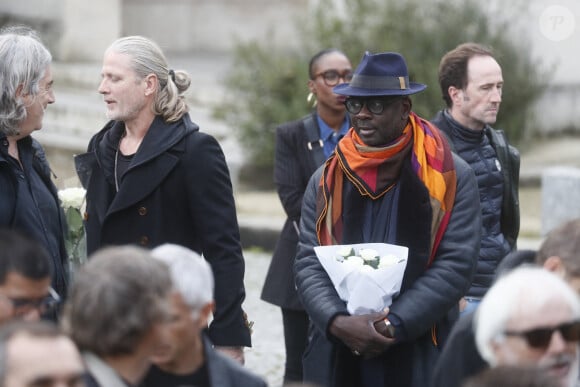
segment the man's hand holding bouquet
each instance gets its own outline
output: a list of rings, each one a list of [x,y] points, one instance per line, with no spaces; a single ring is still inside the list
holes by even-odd
[[[391,304],[392,298],[399,293],[407,262],[408,248],[391,244],[379,243],[369,243],[366,244],[318,246],[314,248],[318,258],[329,276],[340,298],[347,303],[349,313],[356,315],[382,311]]]
[[[356,355],[362,354],[366,357],[373,357],[379,355],[387,346],[392,344],[394,333],[386,317],[393,298],[399,293],[407,263],[408,253],[408,247],[382,243],[318,246],[314,248],[316,255],[330,278],[339,296],[347,305],[347,309],[351,316],[337,316],[330,328],[332,334],[340,338],[352,351]],[[359,337],[353,332],[366,332],[363,337]],[[364,329],[369,324],[374,324],[374,329]]]

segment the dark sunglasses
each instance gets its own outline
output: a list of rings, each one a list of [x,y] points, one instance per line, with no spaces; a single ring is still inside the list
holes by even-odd
[[[509,331],[503,332],[507,336],[516,336],[525,338],[528,345],[533,348],[547,348],[551,342],[552,336],[555,331],[559,331],[564,339],[569,342],[576,342],[580,341],[580,321],[575,321],[573,322],[565,323],[554,327],[546,328],[539,328],[521,332]]]
[[[50,288],[49,291],[49,295],[38,299],[20,298],[13,298],[6,296],[4,296],[13,306],[15,316],[21,316],[26,314],[33,310],[37,310],[41,316],[48,315],[54,312],[59,306],[61,299],[54,289]]]
[[[372,113],[376,115],[382,114],[386,107],[403,98],[398,96],[396,97],[365,98],[360,98],[350,97],[346,99],[344,103],[347,111],[352,114],[358,114],[366,104],[367,109]]]
[[[321,75],[325,84],[330,87],[338,85],[340,78],[346,82],[350,82],[353,77],[353,73],[350,69],[341,73],[336,70],[329,70],[316,74],[313,79],[315,79]]]

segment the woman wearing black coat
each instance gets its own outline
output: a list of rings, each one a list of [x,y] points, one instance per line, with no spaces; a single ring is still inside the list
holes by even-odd
[[[352,66],[345,54],[336,49],[326,49],[313,56],[309,64],[309,77],[308,86],[312,95],[316,97],[316,107],[314,112],[302,119],[283,124],[276,129],[275,167],[274,178],[280,200],[287,215],[287,219],[280,234],[262,292],[262,299],[282,308],[286,353],[285,382],[302,382],[302,356],[306,345],[309,320],[296,294],[293,271],[293,265],[298,243],[298,227],[303,195],[310,177],[334,150],[337,143],[350,127],[349,119],[344,106],[344,97],[334,94],[331,89],[338,83],[349,82],[352,76]]]

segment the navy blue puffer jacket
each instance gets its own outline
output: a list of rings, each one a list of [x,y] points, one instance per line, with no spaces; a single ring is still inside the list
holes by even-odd
[[[458,155],[470,165],[476,176],[480,199],[482,219],[481,242],[480,252],[477,262],[476,272],[471,287],[466,295],[472,297],[482,297],[492,284],[497,267],[502,260],[515,246],[515,241],[519,228],[519,207],[517,197],[517,190],[518,182],[511,179],[510,169],[516,168],[519,173],[519,153],[513,147],[503,144],[509,148],[511,159],[503,160],[500,156],[502,149],[498,149],[498,145],[492,142],[493,128],[486,126],[483,131],[471,130],[462,126],[454,120],[446,111],[442,111],[431,121],[446,134],[454,151]],[[504,224],[504,219],[508,218],[512,223],[517,216],[517,222],[516,231],[512,230]],[[515,187],[515,196],[511,193]],[[507,212],[512,212],[509,218]]]

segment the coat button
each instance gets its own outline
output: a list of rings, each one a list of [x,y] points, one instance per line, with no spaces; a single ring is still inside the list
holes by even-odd
[[[139,215],[141,216],[145,216],[147,213],[147,208],[145,207],[140,207],[138,210]]]
[[[145,246],[147,246],[149,243],[149,238],[146,236],[142,236],[140,239],[140,245]]]

